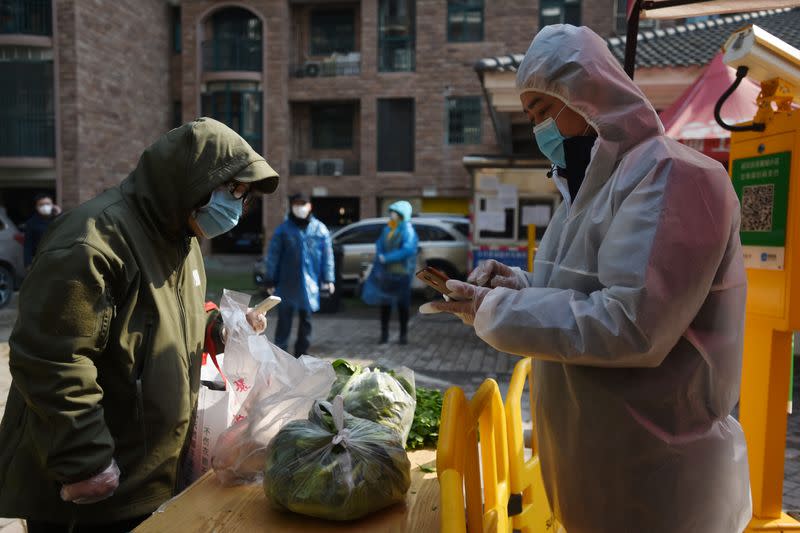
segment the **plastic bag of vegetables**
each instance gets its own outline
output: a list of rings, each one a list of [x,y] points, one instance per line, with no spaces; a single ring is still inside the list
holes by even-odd
[[[398,434],[376,423],[353,416],[344,411],[342,397],[335,397],[333,403],[318,400],[313,406],[308,420],[290,422],[277,434],[268,447],[263,486],[267,497],[274,507],[306,515],[333,520],[353,520],[403,500],[410,485],[410,463]]]
[[[413,371],[404,367],[397,370],[386,371],[379,368],[363,368],[340,359],[333,362],[336,379],[329,396],[329,400],[340,394],[343,398],[345,411],[354,416],[376,422],[400,434],[404,446],[413,422],[416,403]]]

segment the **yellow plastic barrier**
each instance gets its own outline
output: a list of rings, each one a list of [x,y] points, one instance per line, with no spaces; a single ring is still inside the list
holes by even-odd
[[[441,490],[441,531],[445,533],[510,532],[511,528],[507,507],[510,493],[509,467],[505,412],[497,383],[489,378],[480,387],[473,398],[468,403],[461,388],[451,387],[445,394],[437,455],[437,469]],[[478,432],[480,432],[480,459],[478,451]],[[483,477],[483,493],[481,493],[481,466]]]
[[[513,528],[524,533],[535,533],[563,531],[555,519],[546,495],[541,475],[541,466],[535,445],[535,438],[531,441],[532,457],[525,461],[525,447],[522,420],[521,400],[525,382],[529,379],[529,388],[533,390],[532,362],[530,358],[523,358],[515,366],[505,403],[505,409],[507,421],[510,465],[511,494],[518,498],[521,494],[520,513],[511,517]],[[532,422],[535,428],[534,402],[531,397],[531,410]]]
[[[437,458],[437,469],[441,492],[441,532],[446,533],[492,533],[519,530],[523,533],[564,533],[563,529],[553,517],[544,489],[539,459],[534,447],[532,458],[525,462],[521,409],[522,392],[531,370],[531,359],[525,358],[516,365],[504,407],[497,383],[490,379],[485,381],[469,402],[459,387],[449,388],[444,397]],[[509,499],[513,493],[515,502],[511,505],[519,513],[509,518]],[[481,473],[483,477],[483,491],[481,491]],[[478,443],[480,433],[480,458]]]

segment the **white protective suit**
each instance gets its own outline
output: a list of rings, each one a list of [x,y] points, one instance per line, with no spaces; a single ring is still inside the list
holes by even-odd
[[[482,302],[473,323],[478,336],[500,351],[534,357],[535,431],[547,493],[556,514],[568,533],[733,533],[743,531],[751,515],[748,464],[743,430],[730,414],[739,397],[745,311],[746,281],[739,236],[740,208],[729,178],[722,165],[667,137],[655,110],[618,64],[602,39],[586,28],[554,24],[539,31],[517,72],[518,90],[533,90],[555,96],[583,116],[598,134],[583,184],[573,202],[563,181],[559,188],[566,193],[539,246],[528,289],[494,288]]]

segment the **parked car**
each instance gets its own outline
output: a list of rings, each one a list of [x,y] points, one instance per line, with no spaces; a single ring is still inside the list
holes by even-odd
[[[467,272],[469,243],[467,237],[469,230],[469,220],[463,217],[445,216],[433,216],[414,217],[411,222],[419,237],[418,270],[427,266],[432,266],[444,272],[451,278],[465,279]],[[365,219],[345,226],[332,234],[334,252],[337,257],[337,280],[340,290],[354,290],[359,287],[365,273],[373,262],[376,248],[375,244],[388,221],[388,217]],[[264,261],[262,260],[254,264],[254,281],[259,287],[264,285],[266,275]],[[424,290],[426,286],[414,277],[412,284],[412,290]]]
[[[24,236],[7,215],[5,208],[0,207],[0,307],[6,306],[11,300],[14,290],[18,289],[25,274],[23,255]]]

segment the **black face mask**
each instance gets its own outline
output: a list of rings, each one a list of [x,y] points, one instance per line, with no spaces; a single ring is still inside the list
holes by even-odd
[[[585,176],[586,170],[591,159],[591,150],[597,138],[596,136],[583,135],[566,138],[563,142],[566,164],[566,168],[557,167],[559,175],[564,176],[567,180],[571,199],[574,201]]]
[[[298,218],[294,213],[290,210],[288,214],[288,218],[298,226],[302,229],[305,229],[309,225],[310,221],[310,216],[305,219]]]

